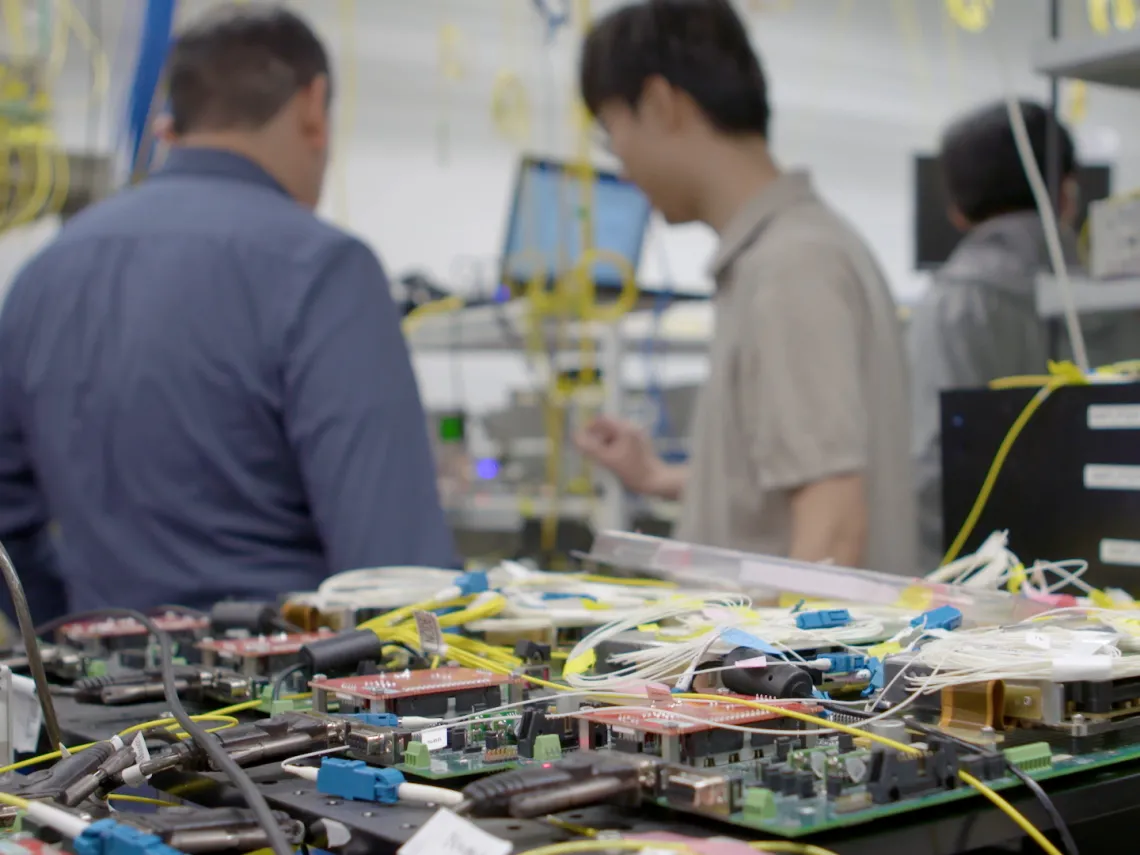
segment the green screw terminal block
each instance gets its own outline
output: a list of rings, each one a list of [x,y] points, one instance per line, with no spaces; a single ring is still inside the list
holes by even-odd
[[[303,711],[311,708],[311,699],[272,699],[272,686],[268,686],[263,689],[259,698],[260,704],[256,711],[272,716],[288,712]]]
[[[1052,752],[1049,743],[1039,742],[1009,748],[1003,751],[1003,755],[1009,763],[1016,766],[1025,771],[1033,771],[1051,768],[1053,764]]]
[[[431,765],[430,751],[427,745],[418,741],[410,741],[404,749],[404,764],[416,769],[428,769]]]
[[[550,761],[559,759],[562,755],[562,751],[560,737],[556,734],[542,734],[535,738],[533,753],[533,759],[537,761]]]
[[[744,790],[743,812],[752,819],[767,820],[775,818],[777,810],[775,795],[770,789],[755,787],[751,787]]]

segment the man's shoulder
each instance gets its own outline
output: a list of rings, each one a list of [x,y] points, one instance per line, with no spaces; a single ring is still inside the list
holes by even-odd
[[[173,237],[191,243],[223,242],[231,247],[262,248],[277,256],[311,259],[323,251],[346,250],[360,243],[358,239],[275,190],[257,185],[220,179],[188,181],[177,178],[160,177],[123,191],[83,211],[63,227],[53,246],[62,247],[93,239],[137,239],[141,241]]]

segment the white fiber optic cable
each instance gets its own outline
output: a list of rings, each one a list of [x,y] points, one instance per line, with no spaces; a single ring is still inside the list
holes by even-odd
[[[319,609],[358,608],[391,610],[432,599],[437,593],[451,585],[460,574],[458,571],[426,567],[399,566],[394,567],[366,568],[339,573],[323,581],[312,598],[299,597]]]

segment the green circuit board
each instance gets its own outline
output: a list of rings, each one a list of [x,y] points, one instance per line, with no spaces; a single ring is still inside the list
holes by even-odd
[[[740,811],[726,815],[689,810],[733,825],[793,838],[864,824],[885,817],[897,816],[972,798],[985,797],[964,782],[956,789],[925,794],[887,804],[866,804],[855,809],[843,809],[840,804],[821,795],[809,799],[780,795],[775,795],[775,816],[764,818]],[[1054,754],[1052,767],[1026,772],[1035,779],[1042,782],[1092,770],[1103,769],[1140,760],[1140,746],[1129,746],[1077,756]],[[1020,787],[1022,783],[1012,776],[986,780],[986,785],[996,791]],[[845,792],[847,806],[856,805],[867,792],[865,787],[854,787]],[[749,775],[743,764],[724,766],[726,772],[743,773],[745,785],[756,785],[755,775]],[[652,801],[660,806],[684,812],[686,808],[667,798],[659,798]]]

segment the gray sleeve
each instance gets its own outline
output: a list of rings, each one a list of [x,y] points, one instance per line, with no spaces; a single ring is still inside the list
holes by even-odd
[[[945,390],[979,388],[1000,377],[1046,370],[1046,348],[1043,327],[1033,313],[1033,304],[992,293],[969,282],[935,283],[913,312],[908,332],[908,347],[911,370],[911,389],[913,435],[912,450],[915,463],[916,490],[919,515],[920,565],[927,573],[939,565],[943,552],[940,393]]]
[[[864,317],[860,285],[846,258],[838,250],[815,246],[783,247],[780,261],[764,268],[764,282],[752,304],[754,334],[745,341],[740,366],[742,417],[754,427],[750,445],[761,485],[766,490],[793,489],[834,476],[862,471],[868,463],[868,428],[860,340]]]
[[[355,242],[341,251],[310,289],[287,338],[284,374],[285,390],[284,425],[301,470],[309,502],[331,572],[371,566],[394,565],[454,566],[457,557],[437,493],[436,473],[419,392],[393,300],[378,260],[364,245]]]

